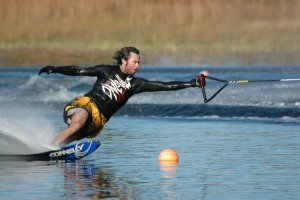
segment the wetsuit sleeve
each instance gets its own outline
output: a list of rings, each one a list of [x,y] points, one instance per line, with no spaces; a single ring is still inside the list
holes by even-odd
[[[69,66],[53,66],[51,73],[59,73],[64,75],[77,76],[97,76],[102,73],[101,67],[102,67],[101,65],[92,67],[86,67],[71,65],[67,65]]]
[[[197,80],[193,79],[190,81],[183,82],[183,81],[162,82],[160,81],[149,81],[144,79],[138,78],[134,81],[136,81],[136,88],[134,92],[135,93],[147,92],[162,91],[175,90],[179,90],[191,87],[196,87],[196,81]]]

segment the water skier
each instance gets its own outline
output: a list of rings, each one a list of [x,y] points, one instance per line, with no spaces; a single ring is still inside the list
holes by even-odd
[[[153,81],[149,81],[145,79],[134,77],[140,65],[140,53],[138,49],[134,47],[124,47],[115,53],[114,58],[115,64],[111,65],[97,65],[93,67],[69,66],[46,66],[40,69],[39,74],[46,73],[58,73],[71,76],[89,76],[98,77],[91,91],[82,96],[77,97],[68,103],[64,109],[64,120],[69,126],[59,132],[59,134],[54,138],[53,145],[63,145],[86,137],[89,138],[96,137],[115,112],[125,105],[129,98],[135,94],[146,92],[162,91],[175,90],[179,90],[187,88],[200,86],[199,81],[199,77],[186,82],[178,81],[169,82]]]

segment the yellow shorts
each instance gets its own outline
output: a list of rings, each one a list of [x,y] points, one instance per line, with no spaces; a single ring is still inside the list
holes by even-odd
[[[84,109],[88,112],[89,116],[89,117],[85,125],[80,131],[82,135],[82,138],[86,137],[90,138],[95,137],[99,134],[103,127],[106,122],[106,119],[104,115],[98,110],[97,106],[89,97],[83,96],[79,96],[74,99],[65,106],[64,111],[64,121],[69,125],[68,121],[71,115],[72,116],[75,112],[76,114],[76,109]]]

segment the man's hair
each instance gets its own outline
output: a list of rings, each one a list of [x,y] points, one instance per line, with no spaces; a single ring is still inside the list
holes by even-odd
[[[124,47],[122,48],[118,51],[117,51],[113,57],[114,61],[115,64],[120,65],[122,64],[122,59],[125,59],[126,61],[130,58],[130,54],[131,52],[135,53],[139,55],[139,50],[137,48],[133,47]]]

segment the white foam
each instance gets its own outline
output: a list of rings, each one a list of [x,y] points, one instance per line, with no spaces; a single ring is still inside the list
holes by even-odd
[[[0,154],[25,154],[38,153],[46,151],[50,149],[55,149],[50,144],[56,132],[53,127],[54,127],[46,117],[46,113],[37,108],[33,107],[28,107],[16,106],[12,107],[9,103],[6,107],[1,106],[0,117],[1,128],[0,133],[1,138],[0,143],[1,148],[0,150]]]

